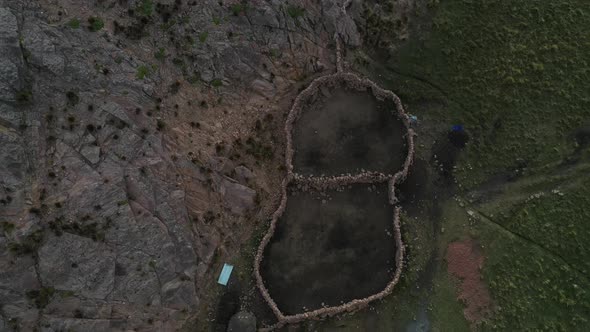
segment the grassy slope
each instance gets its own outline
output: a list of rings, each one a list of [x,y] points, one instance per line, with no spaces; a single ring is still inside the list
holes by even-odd
[[[531,167],[542,165],[561,159],[573,150],[573,139],[566,136],[590,116],[589,80],[590,76],[590,34],[586,33],[590,25],[590,7],[586,0],[563,0],[555,1],[535,0],[519,1],[457,0],[442,1],[436,11],[433,31],[426,41],[415,40],[397,55],[392,67],[424,78],[443,89],[451,100],[447,120],[464,124],[472,135],[473,143],[459,165],[458,178],[465,187],[473,187],[490,176],[513,168],[520,157]]]
[[[488,260],[484,272],[495,299],[501,307],[490,322],[485,325],[486,329],[497,329],[516,328],[520,329],[561,331],[582,330],[588,323],[590,315],[590,279],[587,272],[589,268],[590,247],[586,241],[590,236],[590,224],[588,213],[590,188],[587,176],[570,185],[563,185],[556,191],[548,187],[537,197],[531,195],[523,201],[514,202],[503,211],[496,209],[500,216],[495,222],[483,217],[479,233],[487,247]],[[486,209],[484,205],[476,210]]]
[[[565,180],[585,175],[582,171],[567,179],[559,177],[560,171],[554,168],[576,149],[570,132],[590,121],[590,33],[590,5],[585,1],[570,0],[548,1],[535,0],[512,2],[506,1],[464,0],[460,1],[442,1],[435,13],[433,30],[425,40],[414,40],[400,50],[390,65],[391,70],[404,75],[390,74],[393,82],[388,85],[401,95],[411,112],[419,115],[428,130],[438,130],[434,124],[464,123],[472,136],[472,142],[460,159],[456,176],[463,188],[474,189],[494,175],[510,173],[517,164],[525,162],[530,170],[527,174],[559,174],[550,178],[537,177],[531,184],[528,176],[512,187],[483,206],[468,207],[498,216],[497,221],[484,218],[469,222],[464,209],[452,202],[445,204],[443,226],[446,232],[439,237],[441,258],[448,242],[467,236],[476,237],[485,249],[486,263],[483,273],[496,305],[495,315],[480,327],[485,330],[583,330],[590,315],[590,302],[588,274],[590,255],[590,223],[588,219],[588,179],[562,189],[565,196],[550,193]],[[460,319],[452,283],[442,263],[437,274],[431,305],[433,325],[437,331],[466,329],[464,321]],[[442,93],[448,102],[443,110],[424,110],[411,103],[440,99]],[[547,195],[533,201],[525,199],[535,192],[543,192]],[[410,77],[417,77],[432,85],[427,86]]]

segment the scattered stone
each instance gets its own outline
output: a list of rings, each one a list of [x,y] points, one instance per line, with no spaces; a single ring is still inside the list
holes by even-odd
[[[232,316],[228,325],[227,332],[256,332],[256,317],[250,312],[241,311]]]

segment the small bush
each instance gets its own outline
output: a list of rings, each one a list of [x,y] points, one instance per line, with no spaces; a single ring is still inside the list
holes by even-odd
[[[201,32],[199,36],[199,40],[201,43],[205,43],[207,39],[208,35],[208,32],[206,31],[202,32]]]
[[[137,69],[136,77],[139,79],[143,79],[150,74],[150,70],[148,66],[142,65],[141,67],[140,65]]]
[[[64,232],[74,234],[92,239],[94,241],[99,241],[104,242],[105,238],[105,231],[107,227],[98,225],[98,224],[94,222],[86,224],[82,224],[77,222],[69,223],[65,222],[61,217],[49,222],[49,228],[53,231],[56,236],[61,236]],[[87,218],[82,218],[87,221],[89,217]]]
[[[30,290],[26,292],[26,296],[34,303],[37,308],[41,309],[45,308],[50,301],[52,296],[55,294],[55,289],[52,287],[44,287],[39,290]]]
[[[166,57],[166,53],[164,48],[159,48],[157,52],[154,53],[154,57],[158,60],[160,61],[164,61]]]
[[[237,16],[246,11],[246,5],[238,3],[236,4],[231,5],[230,10],[234,16]]]
[[[80,100],[79,96],[74,92],[72,91],[68,91],[66,94],[67,100],[68,98],[68,103],[73,106],[78,104]]]
[[[75,318],[84,318],[83,312],[79,309],[75,309],[73,312],[74,319]]]
[[[68,22],[68,26],[73,29],[78,29],[80,27],[80,23],[79,19],[75,18],[73,18]]]
[[[18,255],[30,254],[35,253],[40,246],[43,239],[44,235],[42,230],[39,230],[32,233],[26,237],[20,242],[9,243],[9,250],[14,253]]]
[[[142,0],[137,10],[141,15],[146,16],[151,16],[154,7],[153,5],[153,1],[151,0]]]
[[[159,119],[157,121],[157,129],[158,131],[162,131],[166,126],[165,122]]]
[[[304,8],[297,6],[291,5],[287,7],[287,12],[290,17],[294,19],[296,19],[302,16],[303,16],[305,10],[304,9]]]
[[[97,17],[90,17],[88,20],[89,25],[88,28],[90,31],[95,32],[100,31],[104,26],[104,22],[101,18]]]
[[[31,90],[27,89],[22,89],[16,93],[16,101],[21,104],[24,104],[30,102],[32,99],[32,94]]]
[[[1,228],[4,233],[10,233],[15,229],[15,225],[13,223],[5,222],[0,222],[0,230]]]
[[[222,79],[215,79],[211,81],[211,85],[214,87],[219,87],[223,85],[222,81],[220,80]]]
[[[254,157],[259,160],[269,160],[273,158],[274,154],[272,147],[264,144],[260,141],[251,137],[246,141],[246,152]]]

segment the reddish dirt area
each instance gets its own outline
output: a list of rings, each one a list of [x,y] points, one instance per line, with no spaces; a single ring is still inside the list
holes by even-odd
[[[465,304],[464,314],[465,318],[474,326],[491,312],[491,298],[488,290],[485,284],[482,280],[481,271],[484,262],[484,258],[478,245],[474,240],[465,240],[460,242],[454,242],[450,244],[447,249],[446,257],[449,273],[460,280],[459,294],[457,298]]]

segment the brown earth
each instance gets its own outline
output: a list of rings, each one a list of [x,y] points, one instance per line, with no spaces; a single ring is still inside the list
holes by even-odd
[[[489,315],[491,308],[491,298],[487,287],[482,280],[481,269],[485,260],[478,245],[472,238],[458,242],[450,243],[447,249],[446,259],[448,266],[448,272],[453,276],[459,279],[460,283],[458,299],[465,303],[464,316],[473,326]]]

